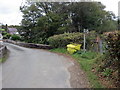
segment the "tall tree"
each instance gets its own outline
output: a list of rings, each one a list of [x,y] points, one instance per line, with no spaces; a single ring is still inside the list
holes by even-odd
[[[52,35],[66,32],[66,30],[68,27],[69,20],[68,19],[68,15],[66,14],[67,10],[66,7],[66,3],[58,3],[60,2],[53,3],[49,3],[42,2],[40,3],[28,3],[31,5],[24,6],[20,8],[23,13],[22,27],[23,27],[22,31],[20,31],[24,33],[23,35],[26,40],[32,42],[33,39],[33,42],[35,38],[39,36],[39,37],[43,38],[47,38]],[[39,33],[41,33],[41,35],[36,35]],[[62,9],[65,9],[63,12]],[[44,34],[45,32],[46,34],[45,36]],[[38,33],[36,34],[37,31]],[[43,37],[42,35],[43,34]]]
[[[76,28],[76,31],[82,32],[84,30],[82,29],[96,30],[97,32],[101,31],[100,27],[104,25],[107,21],[107,24],[109,20],[111,24],[112,23],[113,23],[111,18],[114,17],[113,13],[108,12],[104,10],[105,8],[105,6],[99,2],[77,2],[75,3],[71,3],[71,5],[69,5],[73,8],[69,8],[72,10],[72,15],[71,13],[72,17],[73,23]]]
[[[47,38],[53,35],[57,34],[61,34],[67,32],[83,32],[83,29],[95,30],[100,33],[107,31],[116,29],[116,23],[114,20],[114,15],[112,12],[108,12],[104,10],[105,8],[106,7],[99,2],[53,2],[42,2],[36,3],[28,2],[28,4],[20,8],[23,14],[22,27],[21,31],[23,36],[26,41],[30,42],[45,43]]]

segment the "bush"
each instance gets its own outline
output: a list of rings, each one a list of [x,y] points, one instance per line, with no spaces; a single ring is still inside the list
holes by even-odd
[[[82,44],[83,46],[83,42],[84,38],[83,40],[83,34],[78,32],[76,33],[68,33],[57,35],[55,35],[51,37],[49,37],[47,41],[50,42],[48,43],[54,47],[66,47],[67,44],[73,43]],[[89,50],[94,48],[92,45],[94,44],[96,37],[96,33],[94,32],[88,32],[90,33],[86,34],[86,48]]]
[[[106,69],[106,67],[110,67],[110,66],[114,68],[115,69],[116,68],[117,69],[120,63],[119,64],[120,60],[119,58],[120,56],[120,32],[118,32],[114,31],[116,32],[111,32],[107,34],[106,33],[104,37],[107,45],[106,48],[106,52],[105,53],[106,57],[104,59],[104,65]]]
[[[120,32],[114,32],[110,34],[109,34],[106,39],[107,45],[107,49],[110,54],[111,59],[116,60],[120,60],[119,58],[120,56]]]
[[[15,34],[11,36],[11,39],[14,40],[21,40],[20,36],[19,35],[15,35]]]
[[[94,31],[92,31],[87,34],[86,35],[86,49],[89,51],[95,51],[96,45],[95,41],[96,42],[97,33]]]
[[[67,33],[58,35],[54,35],[54,36],[48,38],[48,41],[51,46],[56,47],[66,47],[67,44],[74,43],[80,44],[83,43],[83,34],[78,32],[79,33]]]
[[[111,32],[107,34],[107,32],[104,37],[107,45],[106,50],[106,52],[98,58],[95,60],[97,61],[96,64],[98,68],[96,71],[99,73],[101,73],[102,76],[109,78],[109,81],[112,81],[116,87],[119,87],[120,81],[119,75],[120,75],[118,71],[119,71],[120,65],[120,57],[119,59],[120,55],[120,32]]]
[[[6,32],[4,32],[3,34],[2,32],[3,38],[4,39],[9,39],[11,36],[12,35]]]

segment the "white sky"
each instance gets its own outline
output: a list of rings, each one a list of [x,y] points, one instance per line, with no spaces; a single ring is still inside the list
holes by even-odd
[[[22,14],[19,9],[19,7],[22,5],[20,4],[26,0],[0,0],[0,23],[11,25],[19,25],[20,21],[21,23],[22,18]],[[99,1],[103,3],[106,7],[107,12],[108,11],[113,11],[111,12],[115,13],[116,16],[118,16],[118,3],[120,0],[92,0],[95,1]]]

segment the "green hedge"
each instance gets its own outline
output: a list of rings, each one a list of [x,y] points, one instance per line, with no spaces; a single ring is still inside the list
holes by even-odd
[[[14,40],[21,40],[20,36],[19,35],[15,35],[15,34],[11,36],[11,39]]]
[[[4,39],[9,39],[11,36],[12,35],[6,32],[2,32],[3,38]]]
[[[48,38],[48,41],[51,46],[56,47],[66,47],[67,44],[74,43],[78,43],[79,44],[83,43],[83,34],[78,32],[79,33],[67,33],[58,35],[54,35],[54,36]]]
[[[110,33],[106,38],[107,45],[107,49],[110,54],[111,59],[114,60],[118,60],[116,61],[120,60],[119,58],[120,56],[120,32],[112,32],[114,33]]]
[[[51,46],[56,47],[66,47],[67,44],[73,43],[82,44],[83,46],[83,39],[84,41],[83,37],[83,33],[82,33],[76,32],[78,33],[68,33],[57,35],[55,35],[51,37],[49,37],[47,41],[48,41]],[[86,34],[86,46],[87,50],[90,50],[94,48],[93,45],[95,42],[96,36],[96,32],[92,31],[93,32],[88,32],[90,33]]]
[[[120,32],[110,32],[109,34],[109,32],[105,34],[104,37],[105,40],[107,45],[106,44],[106,49],[105,54],[101,55],[99,58],[98,57],[96,61],[97,65],[96,67],[98,67],[98,70],[95,70],[99,72],[96,72],[101,74],[101,76],[106,77],[107,77],[107,80],[108,78],[110,82],[115,83],[113,84],[117,87],[119,87],[120,83],[119,73],[120,63]]]

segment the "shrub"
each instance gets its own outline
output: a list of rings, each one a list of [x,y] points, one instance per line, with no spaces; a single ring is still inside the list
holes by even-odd
[[[6,32],[3,32],[2,35],[3,35],[3,39],[9,39],[11,36],[12,35]]]
[[[48,41],[51,46],[56,47],[66,47],[67,44],[74,43],[78,43],[79,44],[83,43],[83,34],[78,32],[79,33],[67,33],[58,35],[54,35],[54,36],[48,38]]]
[[[95,67],[98,67],[98,70],[95,70],[100,73],[102,74],[100,75],[102,75],[109,78],[109,81],[112,81],[114,83],[116,87],[119,87],[120,81],[120,77],[119,79],[120,73],[117,71],[119,71],[120,65],[120,57],[119,59],[120,55],[120,32],[112,32],[105,34],[105,35],[104,37],[107,45],[106,50],[106,52],[98,58],[96,59],[97,63],[96,61],[97,65],[96,63],[97,66]]]
[[[107,45],[107,49],[110,54],[111,59],[116,60],[120,60],[119,58],[120,56],[120,32],[112,32],[114,33],[110,33],[107,37],[106,39]]]
[[[86,35],[86,49],[90,51],[95,51],[96,45],[95,41],[96,42],[97,33],[94,31],[92,31],[87,34]]]
[[[11,36],[11,39],[14,40],[20,40],[21,39],[19,35],[15,35],[15,34]]]
[[[66,47],[67,44],[73,43],[82,44],[83,46],[83,39],[84,41],[83,37],[83,33],[76,32],[78,33],[68,33],[57,35],[55,35],[51,37],[49,37],[47,41],[48,41],[50,45],[52,45],[54,47]],[[90,33],[86,34],[86,48],[89,50],[94,48],[92,45],[94,44],[96,37],[96,33],[94,32],[88,32]]]
[[[105,34],[104,39],[105,37],[106,45],[106,50],[105,55],[106,57],[104,59],[104,65],[103,65],[106,69],[106,67],[110,67],[110,66],[114,68],[116,70],[118,67],[120,63],[119,64],[120,60],[119,58],[120,56],[120,32],[115,32],[117,31],[113,32],[109,32],[108,34]]]

